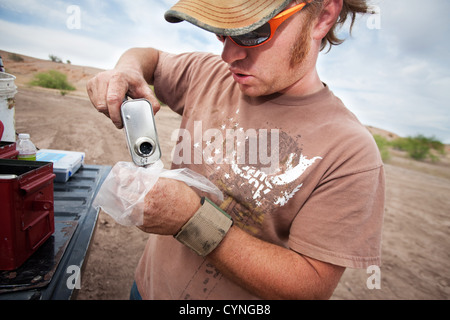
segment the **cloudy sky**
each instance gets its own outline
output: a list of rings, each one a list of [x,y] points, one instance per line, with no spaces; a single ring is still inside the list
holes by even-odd
[[[450,10],[450,0],[371,0],[377,15],[360,17],[356,23],[351,36],[344,30],[340,34],[347,39],[345,43],[320,56],[318,66],[321,77],[330,87],[359,118],[363,123],[392,131],[403,136],[422,134],[435,137],[446,143],[450,143],[450,65],[449,61],[450,43],[447,39],[450,32],[450,23],[448,17]],[[52,54],[78,65],[92,66],[107,69],[112,68],[119,57],[127,48],[138,46],[151,46],[163,50],[176,53],[188,51],[207,51],[220,54],[222,46],[213,35],[187,23],[169,24],[163,18],[164,13],[177,0],[85,0],[77,1],[55,0],[0,0],[0,49],[46,59]]]

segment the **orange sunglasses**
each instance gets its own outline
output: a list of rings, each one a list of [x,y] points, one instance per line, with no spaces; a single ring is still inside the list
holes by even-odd
[[[314,0],[307,0],[307,1],[281,12],[262,26],[253,31],[243,35],[235,36],[230,36],[216,35],[218,39],[223,43],[228,36],[236,45],[247,48],[252,48],[260,46],[270,41],[273,37],[276,31],[280,25],[290,17],[297,12],[301,11],[306,5],[310,4]]]

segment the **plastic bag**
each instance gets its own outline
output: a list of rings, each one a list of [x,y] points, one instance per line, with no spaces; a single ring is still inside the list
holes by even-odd
[[[119,224],[126,226],[141,226],[143,223],[144,203],[145,197],[157,182],[159,178],[167,178],[182,181],[188,185],[208,194],[217,196],[220,201],[223,201],[223,194],[215,185],[203,176],[187,168],[172,170],[165,169],[161,160],[150,166],[144,167],[140,167],[130,162],[119,162],[114,166],[102,185],[92,205],[97,209],[100,208],[113,218]]]

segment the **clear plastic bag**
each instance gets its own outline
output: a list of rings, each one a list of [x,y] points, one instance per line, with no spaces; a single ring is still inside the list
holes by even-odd
[[[223,201],[223,194],[215,185],[203,176],[187,168],[172,170],[165,169],[161,160],[152,165],[145,167],[140,167],[130,162],[119,162],[114,166],[102,185],[92,205],[97,209],[100,208],[114,219],[118,223],[125,226],[141,226],[143,223],[144,203],[145,197],[157,182],[159,178],[167,178],[181,181],[192,187],[196,188],[200,191],[217,197],[221,201]]]

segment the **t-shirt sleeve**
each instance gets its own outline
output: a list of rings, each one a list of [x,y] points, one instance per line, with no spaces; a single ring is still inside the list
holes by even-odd
[[[371,265],[381,265],[381,230],[383,220],[385,192],[384,185],[385,179],[383,165],[375,168],[334,178],[320,185],[311,195],[297,215],[292,224],[289,239],[289,248],[306,256],[333,264],[353,268],[366,268]]]

